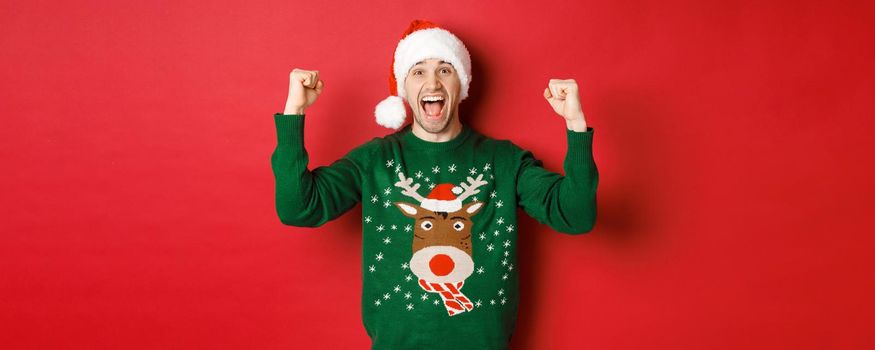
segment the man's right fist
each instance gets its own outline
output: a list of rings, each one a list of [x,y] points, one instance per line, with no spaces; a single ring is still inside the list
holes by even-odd
[[[322,92],[324,85],[323,81],[319,79],[319,72],[316,70],[305,70],[295,68],[290,74],[290,82],[289,93],[285,109],[284,114],[304,114],[304,110],[314,103],[317,98]]]

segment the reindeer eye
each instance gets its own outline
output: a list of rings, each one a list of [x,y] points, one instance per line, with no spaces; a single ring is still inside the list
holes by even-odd
[[[465,227],[464,223],[458,221],[456,222],[455,222],[453,226],[455,230],[460,231]]]
[[[425,221],[421,223],[421,227],[425,230],[430,230],[433,226],[433,224],[429,221]]]

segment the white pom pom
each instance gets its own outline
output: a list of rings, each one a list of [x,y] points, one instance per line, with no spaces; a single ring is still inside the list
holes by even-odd
[[[403,99],[397,96],[390,96],[383,100],[376,106],[375,113],[376,121],[378,124],[388,128],[397,129],[405,122],[406,116],[406,111]]]
[[[461,194],[463,191],[464,190],[460,187],[456,186],[452,188],[452,192],[457,195]]]

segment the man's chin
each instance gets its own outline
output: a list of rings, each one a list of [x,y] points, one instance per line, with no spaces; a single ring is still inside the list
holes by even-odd
[[[425,115],[421,115],[416,118],[422,128],[427,131],[431,133],[435,133],[440,132],[444,130],[448,124],[448,117],[441,115],[441,118],[432,118]]]

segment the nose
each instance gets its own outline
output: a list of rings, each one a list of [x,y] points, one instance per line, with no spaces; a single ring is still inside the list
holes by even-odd
[[[426,87],[427,87],[434,91],[439,90],[442,86],[439,78],[434,74],[429,74],[429,76],[427,79],[426,83]]]
[[[430,259],[429,263],[429,267],[433,273],[437,276],[445,276],[449,274],[454,270],[455,264],[452,258],[447,255],[443,254],[436,254]]]

